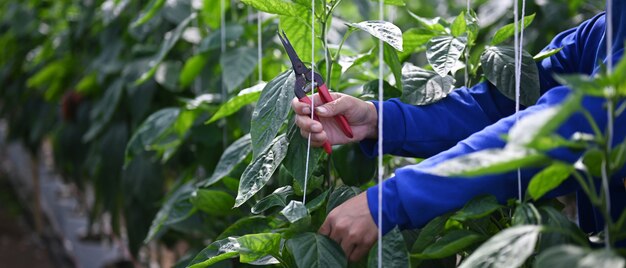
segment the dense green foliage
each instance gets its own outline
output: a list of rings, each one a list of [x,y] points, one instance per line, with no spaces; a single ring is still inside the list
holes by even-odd
[[[463,1],[385,1],[394,23],[377,21],[376,1],[317,0],[315,15],[308,0],[162,0],[140,1],[120,0],[92,1],[70,0],[41,1],[27,0],[0,2],[0,43],[4,49],[0,57],[0,112],[9,122],[10,136],[26,143],[35,152],[44,138],[53,140],[56,167],[83,190],[94,189],[96,201],[88,206],[93,223],[109,212],[116,236],[125,231],[131,251],[136,254],[144,243],[186,240],[192,248],[179,263],[180,267],[231,266],[242,263],[263,264],[279,263],[286,267],[346,267],[347,260],[336,243],[315,232],[330,210],[373,184],[374,162],[363,158],[352,144],[335,149],[338,156],[328,157],[320,149],[312,150],[310,170],[305,169],[307,143],[294,125],[290,111],[293,80],[288,61],[275,37],[278,28],[285,30],[304,62],[314,61],[331,89],[369,100],[378,92],[377,65],[385,64],[385,98],[398,97],[409,104],[424,105],[440,100],[454,88],[487,80],[511,98],[514,93],[513,73],[502,72],[503,66],[513,64],[511,4],[498,0],[472,0],[473,11],[467,12]],[[436,218],[420,231],[392,231],[384,240],[384,262],[399,266],[416,265],[454,266],[457,254],[465,260],[463,266],[474,267],[496,258],[508,266],[530,265],[551,266],[557,259],[573,263],[582,258],[604,258],[607,266],[624,262],[614,251],[591,251],[587,236],[555,209],[553,202],[512,202],[505,207],[488,195],[474,199],[457,212]],[[573,26],[602,9],[604,1],[529,1],[524,25],[528,26],[523,64],[522,104],[532,104],[539,96],[537,71],[533,57],[558,32]],[[545,140],[565,117],[580,108],[578,97],[556,111],[547,111],[541,124],[518,140],[513,129],[510,140],[530,141],[501,151],[473,155],[437,170],[442,173],[481,174],[511,170],[527,165],[549,162],[541,152],[561,139]],[[586,186],[595,174],[580,174],[567,164],[553,162],[530,183],[529,193],[534,201],[572,174]],[[594,80],[572,77],[562,78],[581,94],[605,94],[592,90],[612,86],[619,90],[605,97],[614,101],[624,97],[624,80],[614,76]],[[606,139],[605,134],[597,133],[595,138],[569,144],[589,149],[589,162],[610,155],[614,169],[624,164],[623,150],[595,147],[588,141]],[[385,157],[385,169],[389,174],[398,166],[417,162],[413,159]],[[611,225],[613,237],[622,237],[626,216]],[[377,261],[374,253],[356,266],[373,266]],[[379,62],[378,49],[384,49],[384,62]],[[595,196],[598,207],[606,207],[600,196]],[[315,59],[311,58],[312,43],[315,47]],[[306,187],[306,204],[301,202]],[[358,173],[345,167],[359,167]],[[376,39],[386,42],[380,48]]]

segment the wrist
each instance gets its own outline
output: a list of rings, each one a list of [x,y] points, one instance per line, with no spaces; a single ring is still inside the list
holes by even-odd
[[[367,134],[365,138],[371,139],[375,139],[378,138],[378,111],[375,104],[371,102],[366,102],[366,103],[368,107],[368,117],[367,123],[368,129]]]

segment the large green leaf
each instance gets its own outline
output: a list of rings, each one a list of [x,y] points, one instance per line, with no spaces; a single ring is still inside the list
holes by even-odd
[[[503,206],[498,203],[498,201],[495,196],[489,195],[477,197],[471,200],[460,210],[454,214],[451,218],[458,221],[463,221],[482,218],[490,214]]]
[[[416,240],[411,249],[411,253],[420,253],[428,246],[434,243],[439,235],[442,234],[445,229],[445,225],[448,219],[447,217],[441,216],[432,220],[421,229],[420,228],[419,234]]]
[[[299,128],[294,124],[290,129],[288,134],[289,144],[288,152],[287,153],[290,157],[286,158],[284,165],[285,167],[294,178],[300,188],[304,188],[305,181],[305,175],[310,180],[314,171],[323,153],[322,149],[316,148],[311,148],[308,163],[309,161],[308,173],[306,169],[307,157],[306,153],[308,148],[308,140],[304,138],[300,135]]]
[[[440,76],[447,76],[455,66],[460,58],[465,48],[467,41],[467,37],[464,36],[456,37],[449,35],[447,36],[438,36],[431,39],[428,44],[428,48],[426,54],[429,63]]]
[[[422,29],[411,28],[403,33],[403,52],[399,56],[401,60],[405,58],[416,51],[419,51],[418,48],[425,50],[426,49],[425,45],[436,35],[430,31]]]
[[[309,12],[305,12],[297,16],[279,16],[279,28],[285,32],[295,50],[303,62],[316,62],[324,56],[320,49],[322,45],[321,41],[316,38],[314,39],[316,51],[316,57],[315,61],[311,59],[312,39],[311,41],[310,10]],[[320,35],[321,28],[316,26],[315,31],[316,36]]]
[[[277,137],[270,145],[271,146],[253,160],[243,173],[240,182],[238,193],[236,200],[235,207],[239,207],[265,186],[277,168],[278,168],[285,157],[287,152],[288,142],[284,134]]]
[[[223,191],[213,190],[198,189],[193,192],[190,199],[192,204],[198,209],[210,215],[217,216],[224,216],[232,213],[232,207],[235,201],[233,197],[229,194]]]
[[[550,191],[554,189],[560,185],[564,181],[569,177],[574,170],[574,167],[568,164],[556,162],[535,175],[530,182],[528,186],[528,192],[533,199],[537,200]]]
[[[397,26],[390,22],[377,20],[370,21],[365,21],[357,23],[348,24],[349,26],[357,28],[366,32],[388,44],[392,47],[399,51],[403,51],[403,46],[402,31]]]
[[[459,37],[467,32],[467,22],[465,16],[465,12],[461,12],[459,16],[456,17],[450,26],[450,30],[452,35],[455,37]]]
[[[194,80],[201,72],[207,62],[207,55],[203,54],[198,54],[188,59],[185,63],[182,69],[178,78],[179,84],[180,82],[181,87],[186,87],[190,85]]]
[[[347,267],[347,261],[342,249],[339,245],[325,236],[319,234],[307,232],[298,235],[286,241],[286,247],[293,256],[298,267],[305,267],[309,268],[322,267]]]
[[[434,243],[425,248],[423,252],[418,254],[413,255],[413,257],[421,259],[436,259],[451,256],[458,253],[466,248],[479,242],[485,239],[483,236],[468,230],[453,230],[443,236]]]
[[[210,34],[202,40],[198,48],[198,53],[204,53],[213,50],[221,48],[221,36],[222,38],[221,30],[223,29],[220,28]],[[224,37],[226,42],[234,42],[238,40],[243,34],[244,30],[243,26],[238,24],[227,24],[224,28]]]
[[[495,46],[488,46],[481,56],[481,62],[486,78],[492,83],[506,96],[512,100],[516,100],[515,91],[515,55],[513,47]],[[519,98],[521,105],[530,106],[536,103],[540,96],[540,88],[538,70],[535,62],[532,57],[528,52],[524,51],[522,57],[520,92]]]
[[[201,187],[207,187],[217,182],[230,173],[235,167],[237,165],[243,161],[252,150],[251,145],[251,138],[249,134],[247,134],[231,144],[223,153],[212,175],[208,178],[198,183]]]
[[[175,29],[171,31],[166,33],[161,45],[160,49],[156,56],[150,61],[149,66],[149,70],[145,71],[138,80],[135,81],[135,86],[143,83],[152,77],[156,72],[159,65],[165,58],[170,51],[178,41],[189,24],[195,19],[196,15],[197,14],[193,13],[191,15],[179,24]]]
[[[285,186],[277,189],[271,194],[263,198],[256,203],[251,209],[251,213],[255,214],[259,214],[271,208],[276,207],[283,207],[287,206],[287,198],[294,193],[292,186]]]
[[[281,74],[267,84],[263,90],[252,115],[250,135],[252,139],[253,156],[256,158],[268,148],[286,119],[290,109],[290,103],[294,96],[293,89],[293,85],[295,77],[290,70]]]
[[[89,142],[99,135],[112,118],[119,104],[122,97],[122,93],[124,92],[124,84],[122,79],[116,79],[106,91],[103,97],[94,106],[90,114],[90,119],[92,123],[89,129],[81,139],[85,142]]]
[[[390,45],[384,43],[384,60],[391,70],[394,76],[395,80],[395,85],[401,92],[403,87],[402,78],[402,66],[397,53]]]
[[[448,75],[444,76],[441,76],[435,72],[426,70],[419,67],[415,66],[410,63],[406,63],[402,70],[402,82],[404,90],[401,99],[403,102],[414,105],[426,105],[434,103],[446,97],[454,88],[454,78]]]
[[[541,226],[531,225],[523,225],[509,228],[502,231],[491,238],[474,251],[459,267],[461,268],[476,267],[520,267],[533,252],[539,235],[541,230]]]
[[[214,242],[209,245],[204,249],[198,253],[194,259],[186,266],[192,268],[196,268],[207,267],[217,263],[237,256],[240,253],[235,249],[237,249],[238,243],[235,239],[228,238],[220,240]]]
[[[292,200],[281,212],[281,214],[285,216],[290,223],[294,223],[308,216],[308,211],[304,204],[300,201]]]
[[[167,1],[165,0],[151,0],[144,8],[140,13],[140,14],[136,20],[132,23],[131,27],[136,27],[140,26],[144,24],[154,17],[161,9],[165,3]]]
[[[220,54],[220,63],[222,67],[222,78],[228,92],[231,92],[242,84],[255,70],[257,63],[257,49],[253,47],[240,47],[233,50],[229,50],[224,53]]]
[[[493,38],[491,42],[491,45],[497,45],[505,41],[511,37],[515,34],[515,23],[511,23],[511,24],[506,25],[501,28],[495,33]],[[524,28],[526,28],[531,24],[535,17],[535,14],[533,14],[528,16],[524,17],[523,21],[524,25]],[[518,26],[521,30],[522,23],[522,19],[518,22]]]
[[[591,251],[587,249],[571,245],[560,245],[562,246],[553,247],[541,253],[537,258],[534,264],[534,267],[543,268],[573,268],[594,267],[601,268],[624,267],[626,264],[626,260],[614,252],[610,250],[603,249],[599,250]]]
[[[267,255],[273,255],[278,256],[279,254],[281,243],[281,234],[275,233],[262,233],[258,234],[254,234],[246,235],[237,238],[239,245],[240,261],[243,263],[250,263],[259,259]]]
[[[359,194],[360,192],[359,188],[355,187],[351,187],[343,185],[338,187],[330,194],[326,209],[327,214],[335,208],[343,203],[349,199]]]
[[[163,233],[163,228],[170,225],[183,221],[193,214],[195,210],[193,206],[189,200],[194,190],[192,184],[188,183],[181,186],[168,196],[166,200],[154,219],[150,228],[147,236],[144,241],[146,243]]]
[[[218,239],[222,239],[233,236],[242,236],[246,234],[270,232],[278,226],[275,219],[262,216],[251,216],[249,217],[245,217],[238,220],[234,223],[228,227],[216,238]]]
[[[260,82],[260,83],[252,87],[243,90],[236,96],[232,98],[227,102],[220,106],[218,110],[206,123],[209,124],[217,121],[218,120],[231,115],[235,113],[245,106],[252,103],[256,101],[260,98],[262,89],[268,84],[264,82]]]
[[[533,166],[543,163],[547,160],[546,156],[534,150],[515,146],[509,146],[501,149],[488,149],[475,152],[445,161],[430,169],[430,173],[442,176],[455,176],[468,177],[491,174],[497,174],[512,171],[522,167]]]
[[[258,10],[273,14],[291,16],[295,17],[300,16],[304,14],[309,10],[304,6],[290,1],[284,0],[274,0],[270,1],[264,0],[242,0],[242,2],[253,7]]]
[[[138,154],[145,150],[149,150],[151,144],[155,143],[159,137],[160,137],[175,123],[179,116],[181,111],[179,108],[164,108],[150,115],[138,128],[133,134],[126,148],[126,156],[127,162],[136,154]]]
[[[409,262],[409,256],[404,239],[402,234],[398,228],[395,228],[391,231],[383,236],[382,242],[383,246],[382,255],[382,264],[386,267],[410,267]],[[378,267],[378,243],[370,250],[367,266],[371,268]]]

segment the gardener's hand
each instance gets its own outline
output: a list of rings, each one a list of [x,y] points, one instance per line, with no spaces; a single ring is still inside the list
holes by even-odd
[[[370,213],[367,201],[366,192],[365,192],[345,202],[331,211],[318,231],[320,234],[328,236],[335,241],[340,244],[345,253],[346,257],[353,262],[358,261],[369,252],[370,249],[377,240],[378,231]]]
[[[332,144],[343,144],[362,140],[366,138],[377,138],[377,110],[373,104],[345,94],[337,93],[330,93],[335,101],[321,105],[322,101],[318,94],[314,95],[315,110],[320,119],[321,123],[311,119],[310,115],[311,109],[309,104],[299,102],[296,97],[292,102],[292,107],[296,114],[296,123],[299,127],[303,137],[307,138],[310,132],[313,146],[321,146],[327,140]],[[347,138],[333,117],[336,115],[344,115],[352,129],[354,138]]]

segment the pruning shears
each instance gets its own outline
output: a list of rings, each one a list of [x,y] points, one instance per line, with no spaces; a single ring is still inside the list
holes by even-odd
[[[306,67],[297,54],[283,30],[282,34],[278,33],[280,39],[290,59],[296,78],[294,86],[294,92],[299,101],[311,105],[313,101],[306,95],[314,85],[317,89],[323,103],[333,102],[333,98],[329,93],[329,91],[320,74],[316,72],[312,72],[310,68]],[[347,119],[342,115],[338,115],[334,117],[343,132],[347,137],[352,138],[353,136],[352,130],[348,123]],[[332,150],[330,143],[326,140],[323,145],[326,153],[331,154]],[[319,121],[318,115],[314,114],[314,119]]]

